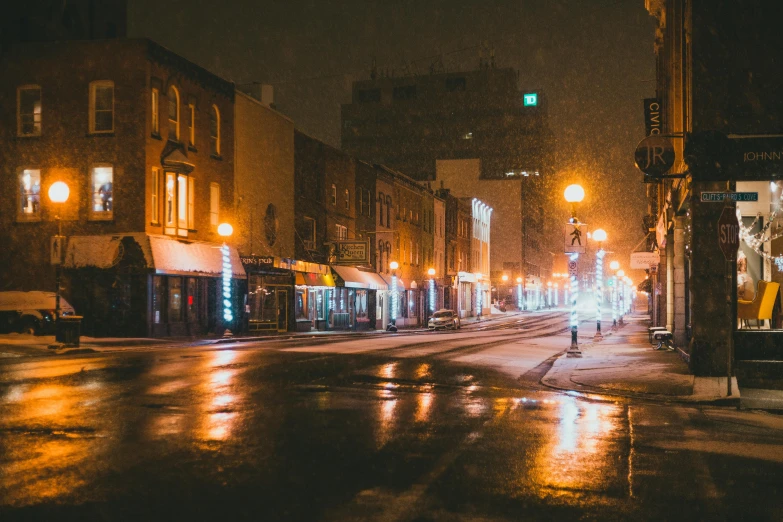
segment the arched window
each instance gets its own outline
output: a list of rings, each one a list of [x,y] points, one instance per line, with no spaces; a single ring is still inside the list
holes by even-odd
[[[383,208],[384,202],[384,194],[381,192],[379,192],[379,198],[378,196],[379,206],[379,213],[380,225],[383,226],[384,224],[384,216],[383,212],[384,212]]]
[[[220,113],[218,108],[214,105],[212,105],[210,111],[209,127],[210,143],[210,154],[214,156],[219,156],[221,143],[220,142]]]
[[[386,224],[387,228],[391,228],[391,211],[392,201],[391,196],[387,195],[385,200],[386,204]]]
[[[384,262],[384,244],[382,240],[379,240],[378,243],[378,255],[377,253],[378,272],[383,272]]]
[[[180,97],[179,92],[176,87],[173,85],[169,87],[167,95],[168,99],[168,110],[169,132],[168,139],[175,141],[179,141],[180,133],[179,117],[180,111]]]

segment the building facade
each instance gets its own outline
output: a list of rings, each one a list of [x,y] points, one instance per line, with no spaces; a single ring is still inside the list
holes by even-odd
[[[775,231],[780,227],[782,182],[780,74],[776,64],[783,49],[783,39],[776,20],[782,8],[759,1],[743,3],[670,0],[647,0],[646,7],[657,22],[655,45],[658,72],[656,98],[661,116],[660,134],[671,141],[675,159],[672,168],[663,176],[648,176],[649,212],[644,224],[651,232],[650,248],[660,251],[660,265],[651,271],[655,322],[673,331],[675,343],[697,376],[738,377],[741,384],[762,381],[777,374],[770,368],[783,359],[779,283],[783,282],[783,248]],[[724,211],[739,214],[740,257],[724,260],[717,225]],[[738,280],[746,282],[750,295],[742,296],[745,302],[768,294],[769,314],[749,316],[735,289]],[[757,201],[719,202],[704,197],[705,192],[755,192]],[[759,327],[756,331],[740,327],[738,317]]]
[[[92,335],[199,335],[237,326],[245,275],[234,247],[225,251],[233,272],[232,320],[225,319],[219,287],[223,264],[217,224],[233,220],[234,86],[150,41],[139,39],[13,44],[0,54],[0,145],[3,157],[0,208],[3,266],[0,289],[54,290],[55,276],[50,247],[61,223],[65,242],[63,293],[84,317],[83,330]],[[71,194],[65,203],[54,204],[46,194],[56,181],[67,183]]]

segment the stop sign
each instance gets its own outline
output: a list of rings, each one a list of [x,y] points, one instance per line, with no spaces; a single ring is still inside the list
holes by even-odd
[[[739,224],[736,215],[736,209],[725,206],[718,221],[718,234],[719,244],[724,256],[727,261],[732,261],[736,260],[737,252],[739,248]]]

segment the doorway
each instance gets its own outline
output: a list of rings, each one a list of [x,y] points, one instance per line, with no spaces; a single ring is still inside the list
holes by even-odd
[[[286,332],[288,329],[288,290],[278,288],[276,292],[277,298],[277,328],[278,332]]]

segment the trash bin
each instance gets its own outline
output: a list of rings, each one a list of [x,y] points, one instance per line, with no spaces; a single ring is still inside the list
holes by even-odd
[[[80,343],[80,333],[82,316],[70,315],[60,317],[57,323],[56,337],[56,341],[65,344],[78,347]]]

